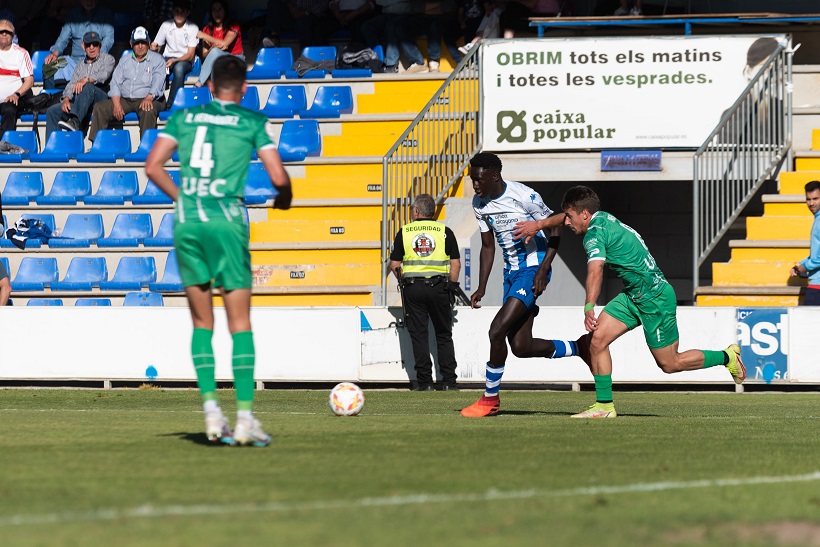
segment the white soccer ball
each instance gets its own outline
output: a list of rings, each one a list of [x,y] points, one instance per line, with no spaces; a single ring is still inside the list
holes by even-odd
[[[356,416],[363,408],[365,397],[361,389],[355,384],[348,382],[344,382],[338,384],[331,390],[328,401],[330,409],[338,416]]]

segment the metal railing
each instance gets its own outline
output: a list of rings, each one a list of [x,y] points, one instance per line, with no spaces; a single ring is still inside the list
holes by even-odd
[[[427,193],[433,196],[437,205],[442,204],[455,184],[463,177],[469,165],[469,161],[480,145],[480,78],[479,47],[474,47],[462,60],[385,156],[383,160],[383,210],[381,244],[382,273],[381,300],[383,306],[387,305],[387,286],[390,245],[399,227],[410,221],[410,206],[417,195]]]
[[[748,85],[740,97],[723,115],[719,124],[694,155],[693,174],[693,290],[699,286],[699,269],[764,182],[774,178],[790,152],[792,141],[792,47],[783,40]]]

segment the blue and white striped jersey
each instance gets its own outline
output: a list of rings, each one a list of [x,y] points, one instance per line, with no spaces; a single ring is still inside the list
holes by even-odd
[[[547,207],[538,193],[531,188],[518,182],[504,180],[505,189],[501,196],[493,199],[474,196],[472,204],[481,232],[494,231],[497,242],[502,251],[506,270],[516,270],[531,266],[539,266],[545,256],[547,248],[546,238],[540,230],[526,245],[523,240],[514,240],[512,233],[516,223],[520,221],[545,219],[552,214],[552,210]]]

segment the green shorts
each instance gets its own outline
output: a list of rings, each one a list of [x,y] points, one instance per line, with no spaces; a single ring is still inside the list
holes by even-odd
[[[679,338],[676,316],[677,302],[674,290],[667,282],[661,293],[639,304],[634,303],[625,293],[621,293],[605,306],[604,311],[616,319],[622,322],[631,330],[642,324],[646,341],[650,349],[659,349],[676,342]]]
[[[175,223],[174,234],[174,243],[177,253],[181,278],[185,287],[212,283],[214,287],[220,287],[225,290],[248,289],[252,288],[252,280],[248,228],[244,224],[224,222],[192,223]]]

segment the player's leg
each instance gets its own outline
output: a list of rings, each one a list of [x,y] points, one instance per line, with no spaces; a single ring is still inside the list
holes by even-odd
[[[407,329],[411,339],[417,383],[416,390],[424,391],[433,389],[432,363],[428,339],[428,327],[429,321],[427,292],[432,289],[429,285],[425,285],[423,280],[419,279],[406,285],[404,291],[405,300]]]

